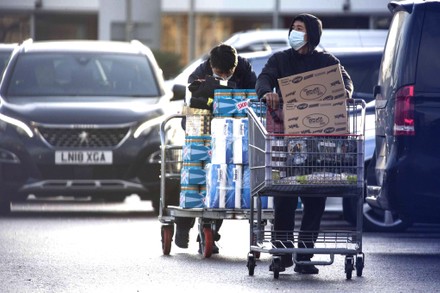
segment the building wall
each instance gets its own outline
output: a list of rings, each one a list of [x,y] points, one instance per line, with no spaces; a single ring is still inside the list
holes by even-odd
[[[35,40],[68,39],[97,39],[97,11],[99,0],[78,0],[74,1],[50,0],[0,0],[0,42],[21,42],[29,37]]]
[[[161,25],[160,18],[161,0],[130,0],[126,1],[116,0],[100,0],[99,11],[98,39],[103,40],[119,40],[124,41],[130,39],[137,39],[154,49],[160,49]],[[127,9],[131,4],[130,14],[127,16]],[[129,26],[126,25],[128,19]]]
[[[388,0],[315,0],[311,1],[295,0],[253,0],[251,6],[249,0],[227,0],[217,1],[195,0],[162,0],[162,39],[161,48],[181,56],[183,64],[187,64],[193,59],[209,51],[211,47],[223,41],[236,32],[250,29],[287,28],[293,16],[303,12],[307,12],[317,15],[323,22],[324,28],[366,28],[373,29],[378,28],[387,29],[391,15],[387,8]],[[195,24],[191,29],[190,20],[193,15]],[[188,42],[194,34],[194,47]]]
[[[130,39],[135,38],[154,49],[160,49],[161,27],[160,16],[161,0],[55,0],[0,0],[0,42],[20,42],[28,38],[36,40],[69,39],[127,40],[126,20],[127,16],[126,3],[131,2],[131,24],[129,31]]]
[[[305,12],[321,14],[349,13],[354,14],[386,14],[389,0],[315,0],[311,1],[297,0],[253,0],[251,6],[249,0],[227,0],[217,1],[195,0],[162,0],[162,11],[165,13],[174,13],[178,12],[183,13],[190,11],[192,1],[195,13],[246,14],[273,13],[278,6],[280,15],[290,15]]]
[[[223,0],[217,1],[194,0],[0,0],[0,42],[20,42],[27,38],[31,37],[37,40],[63,38],[79,39],[123,40],[136,38],[152,48],[181,55],[182,65],[209,51],[211,47],[225,40],[235,32],[244,30],[264,28],[286,28],[290,23],[292,16],[302,12],[309,12],[315,14],[323,20],[324,28],[388,28],[390,14],[387,8],[388,0],[315,0],[311,1],[297,0]],[[131,3],[131,13],[127,14],[127,3]],[[126,25],[127,15],[131,21]]]

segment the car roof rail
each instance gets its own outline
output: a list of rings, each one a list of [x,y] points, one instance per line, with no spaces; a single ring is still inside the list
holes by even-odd
[[[398,11],[405,11],[409,13],[412,13],[413,7],[415,3],[413,2],[415,1],[391,1],[388,5],[388,10],[389,8],[390,12],[394,13]]]
[[[33,43],[33,39],[31,38],[29,38],[25,40],[20,44],[22,45],[26,45],[32,43]]]

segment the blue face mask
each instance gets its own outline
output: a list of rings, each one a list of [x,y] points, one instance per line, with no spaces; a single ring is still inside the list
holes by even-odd
[[[305,33],[303,32],[292,30],[290,33],[289,38],[288,38],[290,46],[296,51],[303,47],[307,42],[304,39]]]

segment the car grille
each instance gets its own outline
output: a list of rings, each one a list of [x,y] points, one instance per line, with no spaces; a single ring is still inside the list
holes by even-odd
[[[128,135],[130,127],[112,128],[59,128],[45,127],[39,126],[38,130],[44,140],[51,146],[59,148],[92,148],[115,147]]]

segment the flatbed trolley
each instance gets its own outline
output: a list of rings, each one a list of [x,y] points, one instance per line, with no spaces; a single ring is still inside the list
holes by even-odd
[[[349,135],[333,135],[319,134],[295,135],[268,133],[261,118],[257,116],[252,109],[248,109],[249,125],[249,154],[251,197],[258,199],[251,201],[250,224],[250,251],[247,258],[247,265],[250,276],[254,275],[254,270],[256,266],[256,258],[262,253],[268,253],[272,255],[272,269],[275,279],[278,279],[281,267],[281,254],[293,254],[295,264],[329,265],[334,262],[334,255],[345,255],[345,273],[347,279],[351,279],[354,269],[358,277],[362,275],[364,264],[364,254],[362,250],[362,209],[364,198],[364,162],[365,102],[361,100],[348,99],[347,105]],[[306,245],[298,245],[299,231],[275,231],[273,227],[266,226],[261,222],[261,195],[270,196],[299,196],[353,197],[357,198],[355,227],[334,231],[318,231],[317,239],[313,248],[301,248]],[[297,261],[295,257],[297,253],[319,255],[318,260],[304,261]],[[284,158],[284,164],[274,159],[280,157]],[[309,235],[309,239],[301,237],[301,241],[313,241]],[[302,231],[307,233],[313,235],[311,231]]]
[[[180,184],[180,174],[182,163],[182,145],[172,145],[168,144],[167,140],[168,123],[178,121],[179,123],[174,125],[180,125],[180,122],[186,115],[176,114],[168,117],[162,122],[160,128],[161,150],[161,174],[159,221],[162,223],[161,228],[162,249],[164,255],[169,255],[170,253],[173,240],[175,217],[183,217],[198,218],[198,229],[200,250],[204,258],[208,258],[213,254],[214,237],[216,230],[215,219],[250,219],[250,209],[192,208],[182,208],[178,206],[169,204],[170,196],[167,180],[171,180]],[[273,209],[265,209],[260,211],[260,219],[265,222],[273,218]]]

